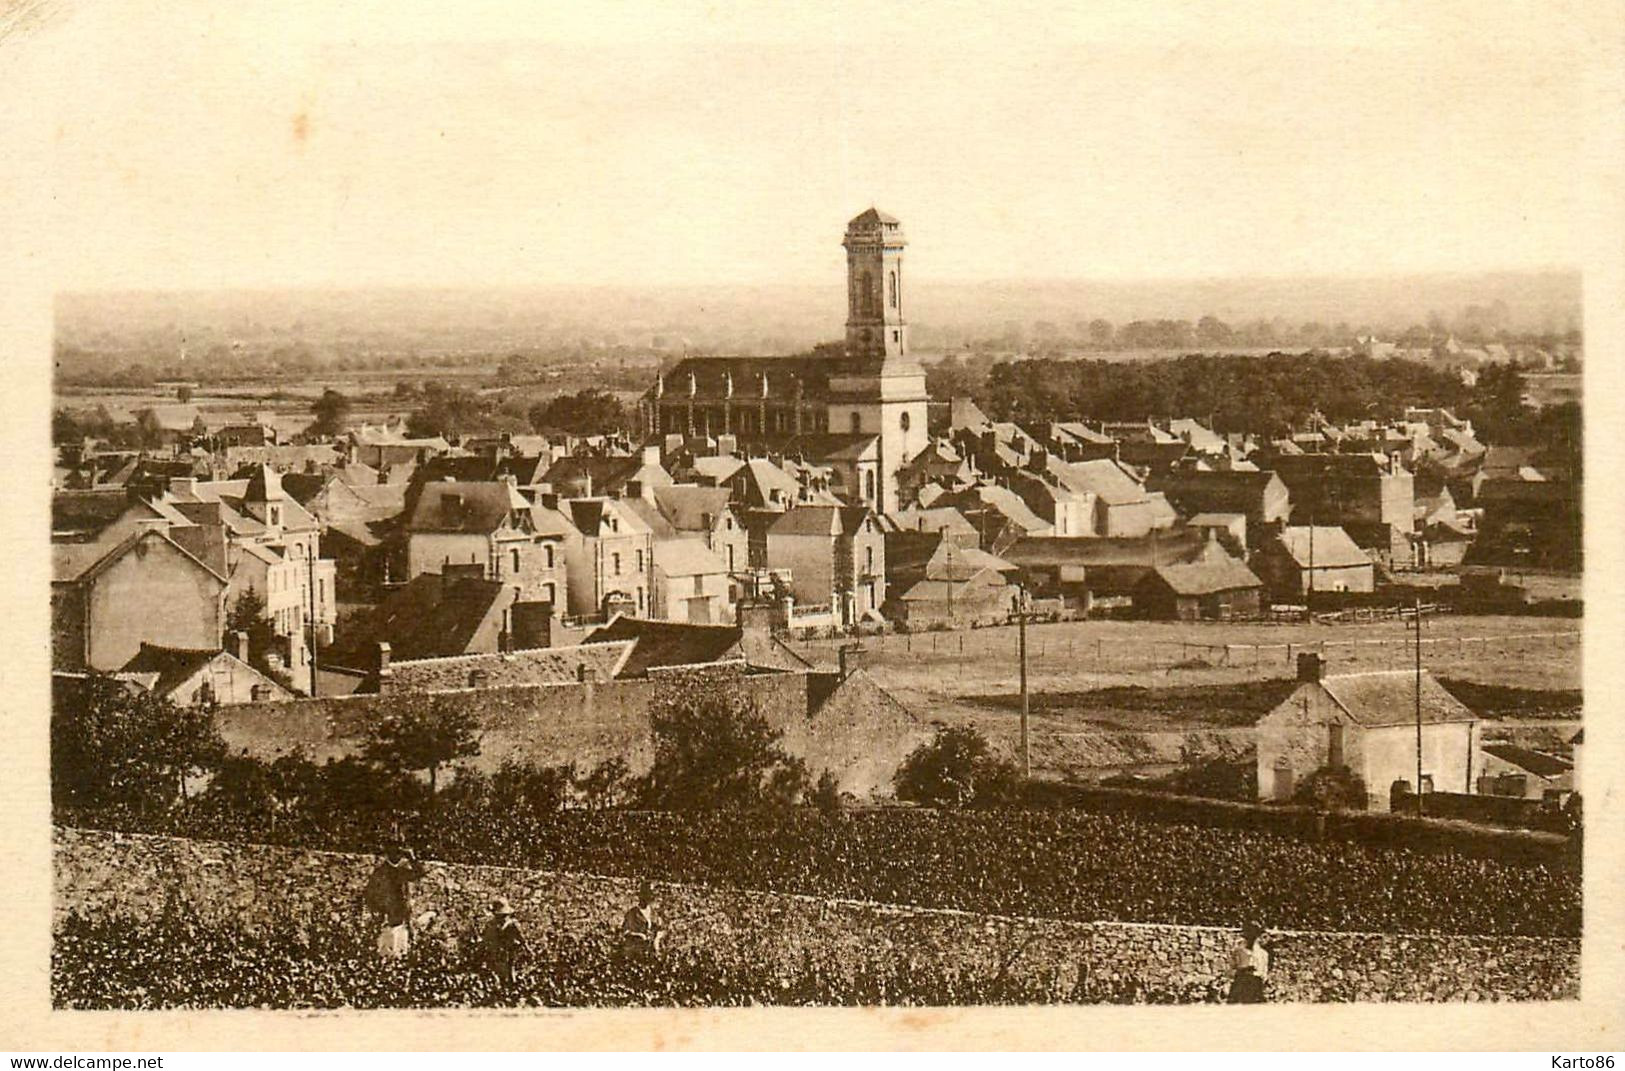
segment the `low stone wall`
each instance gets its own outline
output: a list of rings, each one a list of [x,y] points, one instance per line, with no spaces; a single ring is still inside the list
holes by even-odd
[[[749,962],[799,964],[810,957],[834,971],[849,971],[878,953],[918,964],[934,963],[968,978],[1008,971],[1043,980],[1059,998],[1135,999],[1136,995],[1197,1001],[1225,980],[1233,931],[1203,927],[1017,918],[662,883],[657,894],[674,949],[693,944]],[[55,913],[152,915],[173,895],[204,920],[258,923],[283,919],[359,918],[361,893],[374,860],[368,856],[59,828],[54,832]],[[1402,1001],[1572,999],[1579,997],[1579,941],[1567,939],[1338,933],[1278,932],[1270,936],[1274,959],[1270,998],[1279,1001],[1374,1000]],[[543,942],[549,934],[582,934],[615,927],[635,897],[636,881],[588,875],[433,863],[416,893],[416,909],[436,911],[439,924],[457,933],[478,922],[492,896],[508,897],[527,932]]]

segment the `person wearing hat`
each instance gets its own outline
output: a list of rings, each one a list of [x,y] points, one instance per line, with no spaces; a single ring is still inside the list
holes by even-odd
[[[1254,920],[1243,924],[1240,938],[1231,951],[1230,960],[1232,979],[1227,999],[1229,1003],[1262,1003],[1265,999],[1265,986],[1269,971],[1269,952],[1262,943],[1263,927]]]
[[[369,878],[363,897],[365,904],[379,925],[378,952],[386,958],[404,957],[409,949],[412,922],[411,901],[411,884],[425,876],[410,847],[397,840],[385,848],[382,861],[377,865]]]
[[[530,949],[514,916],[512,906],[506,898],[497,898],[490,903],[491,917],[486,923],[482,938],[482,947],[486,965],[493,972],[504,987],[512,987],[515,980],[515,969],[519,959],[530,954]]]
[[[636,956],[651,957],[660,952],[665,930],[655,920],[653,887],[648,881],[640,885],[637,905],[629,909],[623,920],[622,931],[622,946],[625,953]]]

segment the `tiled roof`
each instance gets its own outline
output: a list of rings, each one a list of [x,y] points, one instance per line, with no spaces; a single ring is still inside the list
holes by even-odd
[[[419,575],[389,595],[374,611],[357,622],[344,640],[344,650],[333,658],[334,664],[359,668],[372,665],[376,643],[390,643],[392,659],[412,660],[465,654],[498,603],[511,596],[513,589],[498,581],[475,578],[447,579],[438,574],[428,573]]]
[[[662,517],[676,530],[694,532],[707,530],[729,507],[731,496],[727,488],[690,485],[671,485],[655,488],[653,493],[654,503]]]
[[[391,660],[391,688],[407,692],[470,686],[475,672],[481,673],[479,687],[514,687],[577,683],[583,666],[595,681],[606,681],[616,678],[636,645],[629,640],[490,654],[485,653],[412,660]]]

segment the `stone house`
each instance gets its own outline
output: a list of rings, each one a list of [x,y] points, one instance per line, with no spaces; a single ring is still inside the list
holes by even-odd
[[[872,511],[860,506],[804,505],[786,512],[773,521],[766,531],[766,567],[789,575],[789,588],[799,604],[831,607],[839,623],[848,627],[864,620],[878,619],[886,597],[885,540],[881,525]]]
[[[424,484],[404,524],[408,576],[444,571],[447,565],[478,565],[486,578],[517,589],[519,601],[550,603],[561,607],[568,597],[569,573],[566,564],[567,533],[557,524],[540,524],[531,503],[519,492],[514,478],[482,482],[441,481]]]
[[[1262,581],[1241,561],[1231,556],[1213,537],[1195,560],[1156,565],[1137,583],[1131,596],[1135,610],[1143,616],[1163,620],[1230,620],[1256,617],[1260,612]]]
[[[1253,560],[1254,570],[1265,580],[1273,597],[1293,601],[1303,600],[1311,592],[1373,592],[1375,582],[1374,562],[1341,528],[1321,526],[1290,526],[1281,530],[1277,537],[1258,548]]]
[[[53,667],[64,671],[117,671],[138,654],[143,643],[198,649],[218,649],[224,625],[227,578],[175,542],[160,528],[143,528],[113,543],[54,544],[51,599]]]
[[[222,649],[189,649],[142,643],[137,654],[118,671],[118,677],[136,682],[148,691],[182,706],[214,704],[224,706],[253,702],[289,701],[295,694],[249,664],[246,636],[239,633],[234,636],[235,652]]]
[[[725,562],[699,539],[679,538],[653,543],[653,567],[651,581],[652,602],[650,616],[655,619],[700,624],[732,623],[735,613],[730,591],[729,570]]]
[[[1258,721],[1255,727],[1258,794],[1261,800],[1289,800],[1305,779],[1320,769],[1346,768],[1364,784],[1368,809],[1387,811],[1396,783],[1413,791],[1417,776],[1418,677],[1410,670],[1327,674],[1321,657],[1306,652],[1298,657],[1298,685],[1288,697]],[[1475,793],[1480,773],[1480,720],[1425,671],[1421,675],[1420,699],[1422,730],[1421,792]]]
[[[563,547],[568,576],[568,605],[571,615],[592,618],[620,612],[644,616],[650,612],[653,539],[650,528],[627,502],[610,498],[579,498],[559,501],[559,508],[571,526],[565,537]]]

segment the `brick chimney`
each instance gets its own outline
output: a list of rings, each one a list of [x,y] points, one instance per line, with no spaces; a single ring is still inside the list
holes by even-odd
[[[249,659],[249,645],[247,632],[242,630],[234,630],[229,634],[232,647],[232,653],[241,661],[247,663]]]
[[[1325,677],[1325,665],[1324,660],[1320,654],[1312,652],[1301,652],[1297,658],[1297,677],[1300,682],[1319,682]]]

